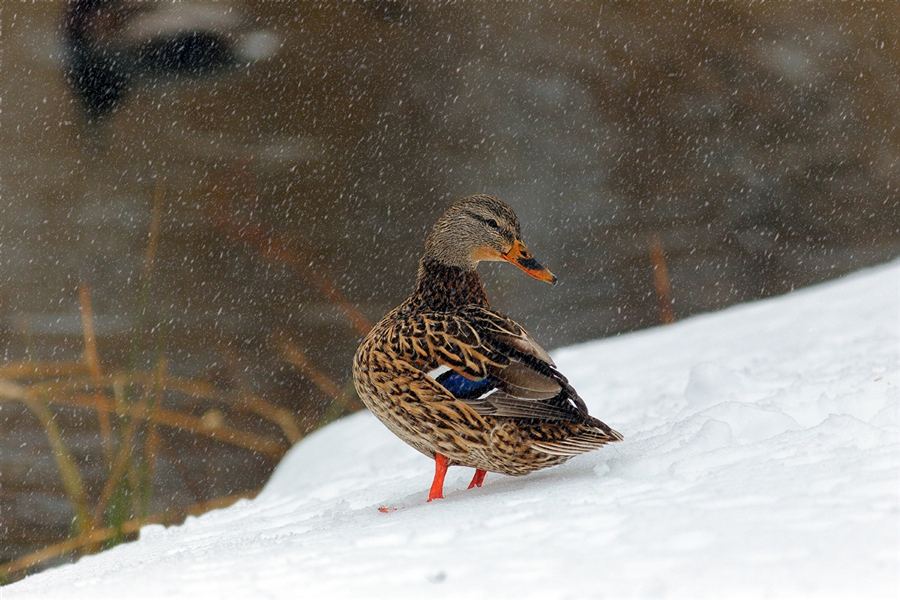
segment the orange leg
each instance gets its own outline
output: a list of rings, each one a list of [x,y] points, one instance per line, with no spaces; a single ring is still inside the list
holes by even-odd
[[[468,489],[475,487],[482,487],[483,482],[487,471],[480,469],[476,469],[475,474],[471,482],[468,487]]]
[[[428,502],[430,502],[435,499],[443,499],[442,491],[444,479],[448,468],[448,462],[446,457],[436,452],[435,457],[435,476],[430,491]]]

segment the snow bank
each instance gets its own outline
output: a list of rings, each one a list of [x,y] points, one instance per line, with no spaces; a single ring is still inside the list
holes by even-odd
[[[626,436],[626,441],[523,478],[488,475],[483,489],[465,490],[471,469],[450,469],[443,500],[425,504],[433,463],[398,441],[369,414],[356,414],[310,436],[289,453],[259,498],[189,520],[181,527],[146,526],[139,541],[29,578],[1,590],[4,600],[32,598],[163,597],[183,598],[394,597],[738,597],[743,596],[898,597],[900,487],[900,262],[784,296],[686,320],[674,325],[559,350],[553,356],[595,413]],[[399,507],[396,512],[380,513],[382,506]]]

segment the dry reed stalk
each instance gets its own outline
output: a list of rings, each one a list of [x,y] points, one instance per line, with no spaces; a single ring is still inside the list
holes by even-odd
[[[109,527],[90,531],[45,548],[0,566],[0,576],[8,578],[49,560],[80,549],[98,547],[103,543],[116,537],[122,533],[127,534],[138,533],[141,527],[152,524],[172,524],[179,521],[170,517],[173,510],[163,513],[127,521],[119,528]],[[178,516],[196,516],[212,510],[229,506],[240,500],[253,498],[262,490],[258,489],[248,492],[229,496],[191,505],[178,512]]]
[[[365,336],[373,326],[352,303],[345,299],[336,284],[329,278],[320,274],[310,266],[312,262],[309,257],[293,249],[283,237],[254,223],[243,222],[208,212],[207,217],[214,227],[228,236],[231,240],[249,247],[269,261],[282,263],[290,266],[297,271],[322,294],[337,306],[339,310],[360,336]]]
[[[258,415],[279,426],[291,443],[298,441],[302,436],[290,410],[276,405],[256,395],[246,391],[236,394],[223,392],[208,382],[176,377],[166,377],[166,390],[183,394],[197,399],[217,401]],[[195,417],[174,411],[158,409],[159,418],[152,417],[156,423],[177,427],[205,435],[217,436],[207,428],[201,431],[194,431],[193,421]],[[222,425],[220,432],[226,437],[234,440],[237,445],[243,445],[249,449],[272,448],[276,446],[283,448],[283,444],[268,436],[256,436],[258,442],[248,445],[238,441],[252,439],[240,435],[237,431]],[[178,415],[184,418],[182,424],[177,421]]]
[[[102,544],[137,531],[142,524],[169,521],[169,513],[141,519],[143,511],[148,504],[158,453],[167,451],[157,431],[159,425],[176,428],[250,450],[277,459],[283,455],[288,447],[279,439],[226,427],[221,411],[213,408],[201,418],[162,408],[163,394],[168,386],[164,359],[159,361],[153,373],[139,372],[133,369],[137,353],[143,310],[138,312],[130,373],[109,376],[104,374],[100,362],[89,286],[83,282],[79,287],[84,345],[83,360],[77,363],[37,363],[30,361],[0,367],[0,400],[16,400],[24,403],[39,419],[46,433],[59,470],[65,492],[76,513],[77,536],[66,541],[0,567],[0,579],[29,568],[50,558],[73,551],[92,552],[99,550]],[[96,411],[109,474],[93,512],[89,506],[81,474],[65,444],[47,403],[85,408]],[[197,382],[182,379],[180,387],[195,393],[202,387],[204,396],[257,414],[278,425],[291,443],[300,439],[302,434],[290,411],[272,404],[246,390],[226,395],[212,386],[198,386]],[[165,184],[158,180],[141,279],[140,307],[145,308],[149,301],[150,286],[158,250]],[[364,334],[369,324],[342,296],[331,282],[310,271],[305,272]],[[255,496],[255,492],[193,505],[187,514],[199,514],[213,508],[230,504],[239,498]],[[114,501],[124,477],[130,481],[130,508]],[[284,248],[266,256],[303,267],[298,257]],[[124,421],[117,453],[113,442],[111,414]],[[134,454],[142,422],[147,428],[142,456]],[[128,388],[141,388],[138,402],[129,402],[126,392]],[[5,378],[38,380],[30,384],[18,385]],[[112,527],[100,527],[109,508]],[[136,517],[125,522],[122,507]]]
[[[90,372],[89,366],[83,362],[45,362],[23,361],[0,366],[0,379],[40,379],[79,376],[84,375]]]
[[[75,509],[79,533],[85,534],[100,523],[111,496],[128,466],[137,425],[145,421],[151,426],[168,426],[237,446],[277,459],[289,448],[281,440],[268,436],[257,435],[224,426],[210,428],[209,420],[161,408],[162,394],[166,386],[165,363],[161,360],[154,374],[137,373],[132,376],[101,376],[97,382],[89,380],[54,382],[24,385],[0,379],[0,400],[15,400],[25,403],[38,418],[47,433],[53,454],[58,466],[67,496]],[[93,515],[89,509],[81,474],[64,444],[60,433],[45,403],[78,407],[126,418],[128,422],[124,431],[120,449]],[[293,444],[301,435],[289,412],[274,406],[250,394],[244,394],[243,403],[262,416],[268,416],[283,427],[285,434]],[[132,404],[93,392],[97,385],[123,391],[127,385],[142,385],[143,392],[139,402]],[[193,391],[203,390],[208,397],[222,397],[204,386],[193,385]],[[152,458],[150,464],[154,464],[158,443],[155,448],[145,448]],[[151,478],[154,469],[150,468],[147,476]]]
[[[139,371],[131,373],[118,373],[110,375],[103,375],[96,380],[90,377],[72,377],[65,379],[46,380],[33,382],[30,387],[41,393],[88,392],[96,388],[112,388],[117,402],[127,404],[124,398],[124,388],[133,385],[142,386],[152,384],[154,374]]]
[[[292,445],[304,436],[293,418],[293,412],[286,408],[278,406],[246,390],[236,393],[223,393],[208,382],[172,377],[167,380],[167,386],[169,390],[181,393],[198,399],[218,401],[260,416],[279,426]]]
[[[288,448],[280,439],[269,436],[253,434],[224,426],[213,429],[201,418],[158,407],[148,412],[134,405],[128,405],[120,400],[111,399],[104,396],[97,397],[88,393],[80,393],[72,389],[60,389],[56,386],[34,386],[35,390],[51,404],[83,408],[115,414],[121,417],[152,420],[154,424],[178,429],[241,447],[276,459],[283,455]],[[20,387],[7,381],[0,380],[0,399],[23,401],[24,392],[16,392]],[[111,386],[114,390],[122,388],[128,381],[126,377],[117,376],[103,378],[111,381]]]
[[[127,423],[119,441],[118,451],[109,476],[105,484],[93,514],[94,521],[98,523],[102,521],[107,505],[122,476],[126,474],[133,452],[133,444],[137,428],[147,407],[152,391],[148,385],[143,390],[140,398],[137,403],[133,405],[134,411],[141,416],[136,418],[129,415],[127,419]]]
[[[144,263],[139,281],[139,290],[137,310],[133,325],[133,334],[130,357],[128,363],[128,370],[135,371],[139,354],[140,340],[141,336],[144,332],[144,318],[150,303],[151,281],[159,243],[159,235],[162,216],[162,209],[164,198],[165,185],[162,179],[158,179],[154,195],[153,206],[147,244],[145,252]],[[127,401],[123,394],[122,400]]]
[[[26,392],[24,387],[13,382],[2,379],[0,379],[0,400],[8,400],[23,401]]]
[[[38,419],[47,435],[52,454],[59,470],[65,492],[75,511],[77,532],[81,534],[88,532],[94,528],[94,522],[91,516],[84,484],[80,471],[63,441],[62,437],[51,412],[46,405],[25,390],[20,399]]]
[[[84,350],[84,360],[95,383],[102,377],[102,373],[97,350],[93,314],[89,286],[83,281],[79,286],[79,293],[85,349]],[[111,425],[107,413],[103,411],[96,411],[101,437],[101,445],[105,463],[108,470],[112,467],[114,451]]]
[[[347,393],[313,363],[309,359],[301,348],[287,339],[286,335],[280,332],[273,335],[273,342],[280,348],[285,360],[295,366],[303,375],[307,377],[322,391],[334,400],[322,420],[324,422],[329,422],[337,417],[343,412],[354,412],[362,408],[356,400]]]
[[[239,446],[277,460],[288,450],[286,446],[280,439],[267,436],[251,434],[237,429],[221,426],[210,430],[208,422],[200,418],[186,415],[172,411],[159,410],[157,424],[189,431],[195,434],[205,436],[232,445]]]
[[[96,340],[93,315],[91,303],[90,290],[86,283],[82,282],[79,286],[79,295],[85,348],[84,351],[84,361],[87,365],[90,373],[93,378],[98,379],[101,377],[101,372],[96,345]]]
[[[656,290],[661,321],[664,324],[670,324],[675,322],[673,307],[670,292],[670,286],[665,256],[663,246],[661,240],[658,235],[653,235],[650,239],[650,256],[653,269],[654,281]]]
[[[240,404],[249,411],[263,417],[279,426],[287,439],[292,445],[302,439],[303,435],[294,419],[292,411],[282,407],[277,406],[254,394],[248,391],[245,391],[240,394]]]
[[[167,364],[166,360],[161,360],[158,365],[158,381],[156,385],[156,396],[151,404],[147,427],[148,429],[145,445],[145,452],[144,461],[147,466],[146,483],[147,487],[144,491],[145,500],[149,501],[149,495],[154,477],[161,442],[157,426],[159,412],[166,386]]]
[[[198,435],[208,437],[257,452],[268,456],[279,457],[285,452],[286,446],[281,440],[269,436],[257,435],[224,426],[210,429],[208,422],[201,417],[196,417],[175,411],[159,408],[147,414],[142,408],[134,407],[127,412],[131,418],[145,419],[154,418],[154,423],[186,431]]]
[[[275,341],[280,348],[285,359],[299,370],[307,377],[322,391],[336,400],[342,399],[343,393],[341,389],[328,375],[323,372],[309,360],[304,351],[297,345],[289,341],[282,335],[276,334]]]
[[[155,452],[158,448],[159,438],[155,438],[157,442],[151,452],[150,443],[151,437],[155,437],[156,431],[156,426],[153,419],[156,407],[161,403],[164,391],[167,368],[167,360],[163,356],[158,362],[154,372],[155,380],[151,387],[147,388],[148,404],[145,408],[146,418],[143,418],[147,432],[144,442],[143,464],[138,466],[132,463],[128,473],[132,491],[132,514],[138,517],[146,516],[144,507],[149,506],[152,490],[152,482],[156,464],[155,457]]]

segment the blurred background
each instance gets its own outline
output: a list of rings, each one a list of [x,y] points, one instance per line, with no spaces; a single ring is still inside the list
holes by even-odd
[[[330,420],[360,408],[348,379],[352,353],[370,325],[410,293],[425,233],[452,200],[475,192],[499,196],[516,208],[529,249],[562,280],[552,288],[496,263],[481,268],[491,302],[525,326],[547,348],[601,338],[792,290],[900,256],[900,4],[889,2],[466,2],[449,4],[418,0],[335,2],[135,2],[120,0],[0,3],[0,583],[133,537],[144,522],[173,522],[256,493],[291,444]],[[617,400],[589,399],[597,407]]]

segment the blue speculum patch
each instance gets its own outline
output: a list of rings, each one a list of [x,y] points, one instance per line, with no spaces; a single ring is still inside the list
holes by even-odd
[[[491,376],[480,380],[471,380],[453,371],[448,371],[437,378],[437,381],[456,397],[462,399],[466,399],[477,398],[494,387]]]

